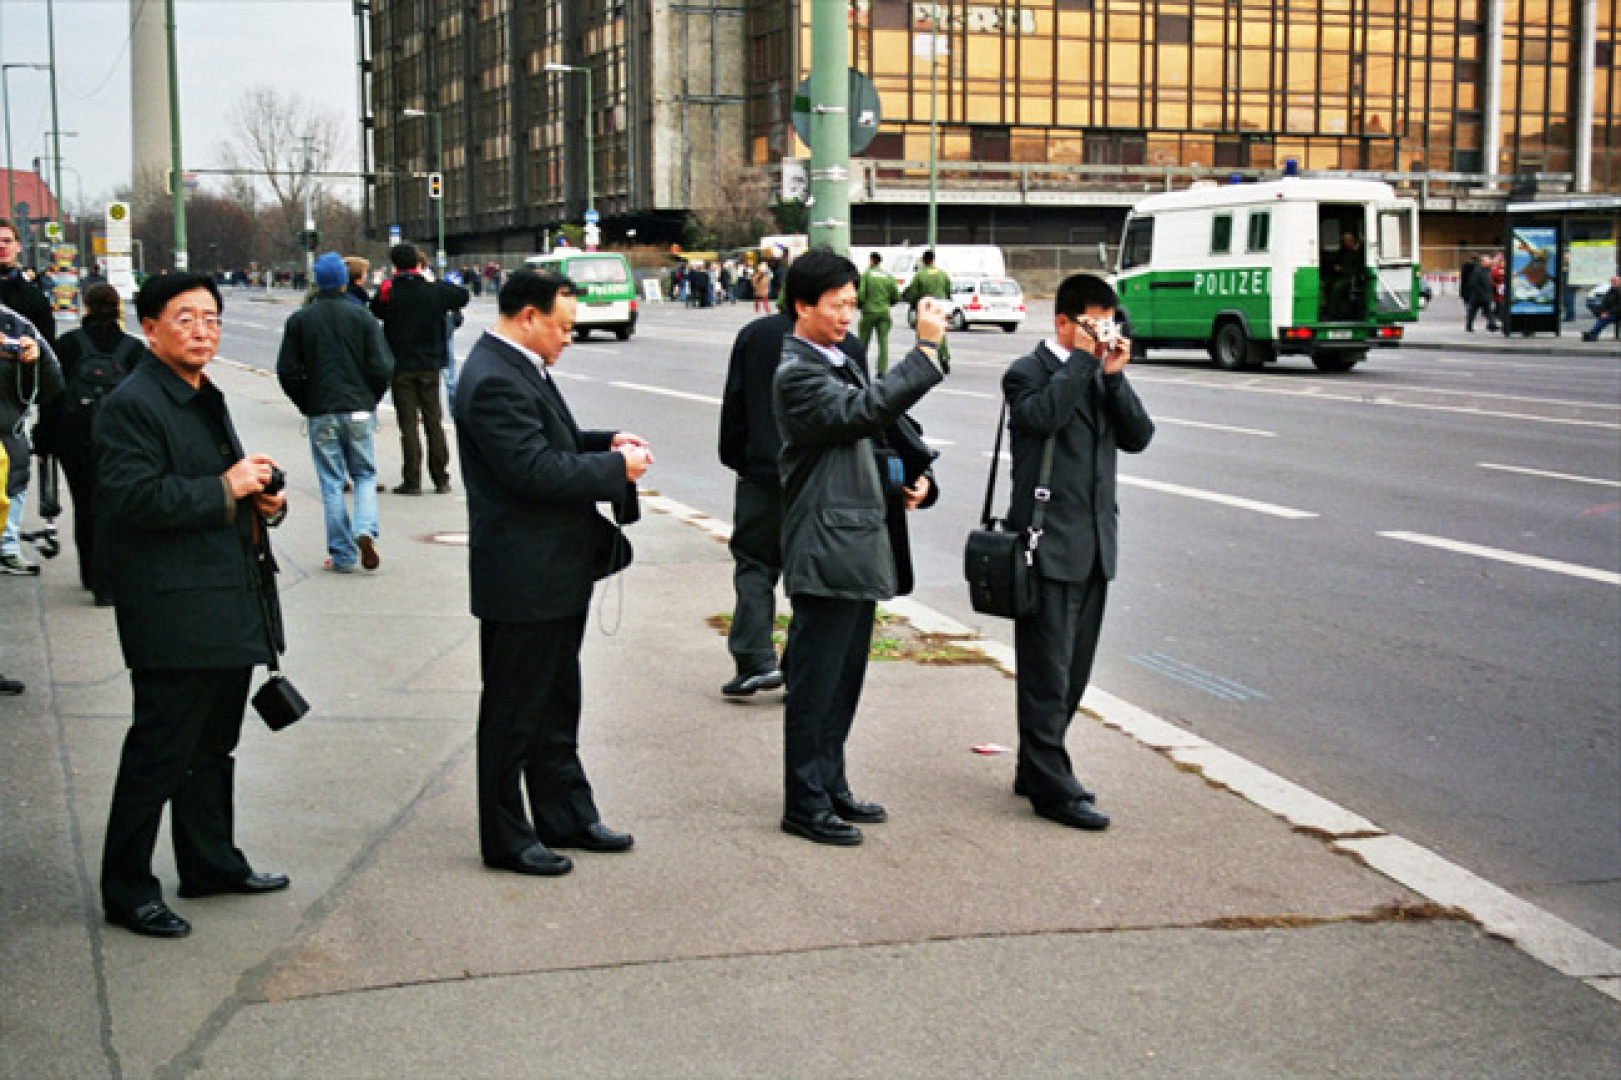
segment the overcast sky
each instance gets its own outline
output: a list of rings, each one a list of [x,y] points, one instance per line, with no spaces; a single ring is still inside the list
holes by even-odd
[[[340,167],[352,169],[357,93],[352,0],[175,0],[184,163],[190,168],[218,167],[232,104],[244,88],[263,83],[318,101],[339,115],[352,157]],[[71,170],[79,170],[86,201],[99,204],[129,182],[131,165],[131,91],[128,48],[131,5],[146,4],[161,21],[164,0],[54,0],[59,125],[62,131],[63,185],[69,205],[78,200],[78,186]],[[6,73],[13,167],[30,170],[36,157],[46,155],[51,119],[48,73],[14,68]],[[47,0],[0,0],[0,60],[8,63],[48,61]]]

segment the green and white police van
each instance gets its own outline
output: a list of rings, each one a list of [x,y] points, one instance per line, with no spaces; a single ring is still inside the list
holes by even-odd
[[[1212,184],[1149,197],[1136,204],[1127,219],[1114,280],[1138,356],[1157,348],[1204,348],[1224,370],[1254,370],[1284,354],[1307,355],[1322,372],[1345,372],[1366,358],[1370,347],[1395,346],[1401,342],[1404,324],[1418,318],[1417,207],[1387,184],[1371,180],[1288,178],[1275,181],[1219,186]]]
[[[577,308],[574,336],[579,341],[585,340],[593,329],[611,330],[620,341],[628,340],[635,329],[638,315],[635,279],[625,256],[616,252],[590,252],[560,248],[548,254],[528,257],[526,264],[534,268],[552,270],[571,278],[577,289]]]

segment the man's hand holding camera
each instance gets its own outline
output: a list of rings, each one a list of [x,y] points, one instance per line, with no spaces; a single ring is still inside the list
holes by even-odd
[[[916,326],[919,347],[926,350],[931,357],[938,360],[936,347],[944,341],[949,311],[947,303],[934,297],[923,297],[918,302]],[[949,363],[940,363],[941,370],[949,375]]]
[[[41,355],[40,347],[36,339],[24,336],[12,338],[0,334],[0,356],[7,358],[19,360],[23,363],[34,363],[38,361]]]
[[[624,432],[614,435],[609,448],[620,453],[625,459],[626,479],[631,482],[636,482],[645,474],[654,461],[650,443],[639,435]]]
[[[1104,374],[1109,375],[1117,374],[1125,369],[1131,358],[1131,341],[1120,333],[1119,326],[1112,318],[1097,319],[1083,316],[1075,323],[1079,332],[1076,343],[1077,347],[1085,349],[1100,361]]]
[[[257,511],[268,519],[283,510],[286,500],[283,490],[286,476],[270,456],[262,454],[250,454],[225,472],[224,477],[234,498],[240,499],[252,496]]]

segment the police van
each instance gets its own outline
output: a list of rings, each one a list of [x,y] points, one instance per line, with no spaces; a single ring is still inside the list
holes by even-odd
[[[1406,322],[1417,320],[1417,208],[1387,184],[1370,180],[1289,178],[1269,182],[1197,187],[1142,199],[1128,215],[1114,279],[1137,355],[1156,348],[1204,348],[1224,370],[1254,370],[1286,354],[1308,356],[1320,371],[1345,372],[1366,358],[1370,348],[1398,345]]]
[[[575,283],[577,300],[574,338],[584,341],[593,329],[611,330],[620,341],[629,340],[637,324],[637,302],[635,281],[626,256],[616,252],[591,252],[559,248],[549,254],[529,257],[525,263],[531,267],[556,271],[571,279]]]

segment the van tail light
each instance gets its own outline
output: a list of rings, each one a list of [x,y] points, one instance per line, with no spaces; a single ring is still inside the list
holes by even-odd
[[[1400,340],[1403,336],[1403,328],[1396,326],[1380,326],[1375,332],[1375,336],[1380,339],[1387,340]]]
[[[629,302],[629,309],[633,314],[637,309],[637,302],[633,297]]]
[[[1311,340],[1315,335],[1315,331],[1309,327],[1288,327],[1283,330],[1281,336],[1286,340]]]
[[[977,296],[973,296],[967,306],[971,310],[980,310],[981,308],[980,298]]]

